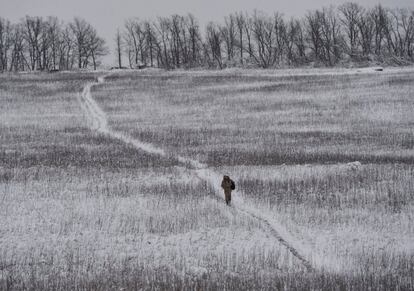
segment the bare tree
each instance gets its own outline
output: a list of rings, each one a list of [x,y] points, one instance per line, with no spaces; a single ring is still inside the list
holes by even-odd
[[[313,57],[317,60],[324,60],[323,51],[323,47],[321,21],[321,12],[319,11],[315,11],[313,12],[309,12],[306,17],[306,25],[308,38],[307,40],[312,51],[313,55]]]
[[[340,31],[340,27],[338,19],[332,7],[328,8],[325,8],[311,12],[307,15],[308,37],[312,50],[316,59],[323,62],[326,65],[331,66],[337,63],[341,57],[343,42]]]
[[[184,44],[185,42],[183,39],[183,17],[182,17],[178,15],[174,15],[171,17],[170,24],[170,33],[171,37],[170,42],[171,57],[172,55],[173,62],[177,68],[180,67],[182,62],[186,61],[181,59],[184,58],[186,53],[185,49],[186,49]]]
[[[173,46],[174,46],[175,42],[173,43],[172,31],[171,26],[172,25],[169,19],[160,17],[158,19],[157,25],[155,25],[159,35],[161,48],[160,47],[161,52],[159,57],[161,65],[165,68],[169,69],[172,67],[171,63],[174,63],[174,56],[175,54]]]
[[[405,51],[407,56],[412,60],[414,60],[414,10],[410,11],[407,9],[401,9],[400,12],[400,26],[402,30],[404,35],[404,40],[402,41],[401,48],[405,47],[404,51]]]
[[[321,24],[322,31],[325,57],[328,61],[328,65],[332,66],[338,62],[341,56],[343,44],[341,37],[340,31],[340,27],[337,15],[332,7],[328,8],[323,8],[321,15],[322,26]]]
[[[125,44],[128,51],[128,55],[130,66],[131,68],[135,66],[142,65],[145,63],[145,57],[146,59],[145,50],[145,33],[143,29],[142,24],[139,19],[130,19],[126,21],[125,26]]]
[[[125,26],[125,31],[124,36],[126,49],[128,54],[128,59],[130,68],[132,68],[138,64],[138,60],[139,52],[136,35],[135,34],[135,30],[136,20],[134,19],[128,19],[125,23],[124,28]]]
[[[284,20],[281,14],[277,13],[275,13],[273,17],[273,21],[274,37],[275,41],[274,48],[275,61],[278,65],[282,63],[283,62],[288,50],[289,50],[289,42],[290,40],[288,36],[288,29]]]
[[[360,35],[360,31],[357,27],[363,12],[363,8],[359,4],[351,2],[347,2],[339,7],[339,10],[341,14],[341,21],[344,27],[348,40],[349,44],[347,48],[348,54],[353,57],[357,52],[357,48],[359,41]]]
[[[221,36],[224,41],[224,42],[226,49],[227,60],[229,61],[233,60],[234,56],[235,40],[236,35],[235,34],[235,17],[232,15],[229,16],[225,18],[225,23],[224,25],[220,27]]]
[[[115,37],[116,51],[117,58],[118,68],[122,68],[122,55],[123,43],[122,36],[119,29],[118,29]]]
[[[388,25],[386,31],[387,37],[386,37],[389,49],[390,54],[398,56],[402,58],[412,58],[412,47],[414,39],[414,14],[407,9],[396,9],[392,10],[389,10],[389,18]]]
[[[31,70],[39,69],[41,67],[40,52],[40,38],[42,27],[42,18],[38,17],[34,17],[26,16],[24,23],[25,30],[24,31],[24,36],[26,43],[27,41],[28,46],[30,65]]]
[[[380,5],[375,6],[371,11],[371,16],[373,20],[374,24],[374,38],[375,54],[378,56],[382,55],[383,51],[383,47],[386,35],[386,30],[388,23],[388,19],[386,10]]]
[[[256,51],[251,54],[257,65],[258,65],[264,68],[267,68],[271,66],[276,62],[275,37],[274,24],[272,20],[268,17],[262,13],[255,12],[253,19],[253,32],[254,38],[256,45]]]
[[[61,36],[59,44],[59,51],[60,55],[59,60],[59,69],[63,70],[61,69],[69,70],[73,68],[75,56],[73,55],[74,43],[72,31],[69,25],[67,25],[61,32]]]
[[[311,62],[327,66],[337,65],[341,60],[347,60],[345,54],[357,61],[362,58],[380,61],[391,60],[402,63],[414,60],[414,11],[407,9],[389,9],[378,5],[371,9],[365,9],[355,2],[347,2],[336,9],[332,7],[311,11],[301,18],[292,18],[288,20],[279,13],[268,14],[256,11],[250,14],[238,12],[225,17],[223,23],[209,23],[202,34],[196,18],[192,15],[175,15],[144,21],[134,18],[127,20],[121,32],[119,29],[115,37],[117,64],[122,68],[122,55],[127,54],[130,68],[149,65],[170,69],[183,67],[187,68],[206,65],[221,68],[226,66],[239,64],[243,66],[247,64],[265,68],[283,66],[295,66]],[[76,18],[68,24],[61,23],[55,16],[46,18],[26,16],[18,24],[12,24],[8,21],[0,18],[0,71],[11,70],[69,70],[75,67],[82,68],[97,68],[101,62],[102,56],[108,53],[108,49],[93,27],[83,19]]]
[[[307,61],[306,50],[305,35],[302,23],[298,20],[294,20],[294,43],[296,47],[298,57],[298,61],[302,63]]]
[[[253,57],[253,47],[252,40],[253,22],[253,18],[251,17],[246,17],[245,22],[244,29],[247,40],[247,49],[246,49],[249,55],[249,58],[252,59]]]
[[[86,21],[80,18],[75,18],[73,22],[70,25],[70,27],[74,36],[74,42],[77,50],[78,66],[79,69],[82,68],[85,63],[86,53],[87,39],[90,32],[91,27],[90,26]]]
[[[147,20],[144,24],[145,29],[146,41],[146,45],[148,48],[148,52],[150,60],[150,64],[152,68],[154,65],[154,55],[157,45],[157,41],[154,29],[152,23],[148,21]]]
[[[145,23],[141,22],[139,19],[135,18],[136,19],[129,19],[125,24],[125,31],[126,29],[125,36],[126,41],[125,43],[129,52],[133,52],[133,61],[132,59],[129,61],[135,65],[133,66],[146,65],[147,59],[147,53]],[[132,67],[132,64],[129,65]]]
[[[240,53],[240,62],[242,66],[244,62],[243,56],[244,46],[243,39],[245,25],[246,21],[245,20],[245,16],[240,12],[241,13],[236,13],[235,17],[235,20],[238,32],[238,38],[239,40],[238,45]]]
[[[297,20],[291,19],[286,26],[285,40],[284,42],[286,46],[286,56],[288,65],[296,65],[304,63],[306,59],[305,50],[305,42],[304,35],[302,29],[301,23]]]
[[[360,42],[362,49],[362,55],[366,57],[370,55],[372,52],[372,46],[374,35],[374,30],[375,24],[372,17],[372,14],[369,12],[364,11],[360,16],[357,23],[360,34]]]
[[[51,35],[49,29],[49,25],[48,21],[44,21],[42,22],[40,38],[39,53],[38,62],[39,60],[39,69],[42,70],[48,70],[51,63],[50,60],[51,60],[50,49],[52,45],[51,42]]]
[[[26,67],[28,69],[29,65],[26,60],[24,54],[24,40],[25,42],[23,25],[19,24],[15,24],[17,25],[13,25],[11,33],[12,34],[11,39],[12,47],[12,51],[10,59],[10,65],[9,70],[12,71],[24,71]]]
[[[209,48],[211,55],[212,60],[221,70],[223,67],[222,52],[221,48],[222,44],[222,42],[220,30],[215,24],[211,23],[209,23],[206,28],[206,36]]]
[[[89,53],[92,59],[93,66],[94,70],[96,70],[98,65],[100,65],[100,58],[108,54],[109,50],[106,46],[105,40],[98,36],[98,35],[94,28],[89,35],[88,43]]]
[[[10,51],[12,44],[12,29],[11,25],[9,21],[2,18],[0,18],[0,71],[3,72],[7,70],[8,66],[9,51]]]
[[[61,34],[61,25],[56,17],[48,17],[45,28],[48,38],[48,59],[51,59],[47,62],[49,63],[48,69],[51,69],[56,70],[58,66],[59,60],[58,62],[59,56],[59,50]]]
[[[189,40],[190,56],[189,65],[194,66],[201,63],[200,58],[201,43],[202,41],[198,23],[194,16],[190,13],[187,17],[187,21],[186,24],[189,36]]]

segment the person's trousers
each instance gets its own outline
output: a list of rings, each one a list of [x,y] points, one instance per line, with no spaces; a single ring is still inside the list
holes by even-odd
[[[227,204],[229,204],[231,200],[231,191],[225,191],[225,200]]]

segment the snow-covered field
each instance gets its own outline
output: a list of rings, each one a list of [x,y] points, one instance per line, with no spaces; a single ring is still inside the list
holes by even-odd
[[[113,72],[4,75],[0,77],[0,249],[0,289],[197,289],[206,290],[229,289],[242,290],[307,289],[414,289],[414,178],[414,68],[377,71],[365,69],[341,70],[231,70],[216,72],[146,70],[134,72]],[[222,174],[229,174],[237,183],[232,207],[226,207],[219,187]]]

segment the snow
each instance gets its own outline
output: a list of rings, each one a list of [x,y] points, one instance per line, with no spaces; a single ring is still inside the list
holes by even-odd
[[[109,128],[106,116],[103,111],[92,97],[91,92],[91,88],[97,84],[102,84],[105,80],[105,76],[98,78],[98,83],[93,83],[86,85],[80,97],[80,101],[90,123],[92,129],[122,141],[146,152],[163,156],[168,155],[165,151],[149,143],[145,143],[119,132],[114,131]],[[263,216],[259,210],[251,208],[246,204],[238,193],[234,191],[235,198],[232,206],[239,211],[265,224],[273,235],[275,240],[283,245],[309,269],[313,267],[307,257],[311,256],[307,252],[305,256],[301,253],[305,253],[305,247],[292,236],[288,232],[281,224],[268,217]],[[190,165],[195,171],[196,176],[203,180],[208,182],[214,189],[217,196],[222,198],[222,189],[218,186],[223,176],[223,174],[207,169],[207,165],[193,159],[176,155],[177,160],[184,164]]]

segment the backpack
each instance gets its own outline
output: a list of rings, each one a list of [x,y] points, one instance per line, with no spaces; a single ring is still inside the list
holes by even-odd
[[[235,183],[232,179],[231,182],[231,190],[235,190],[236,186],[235,188]]]

